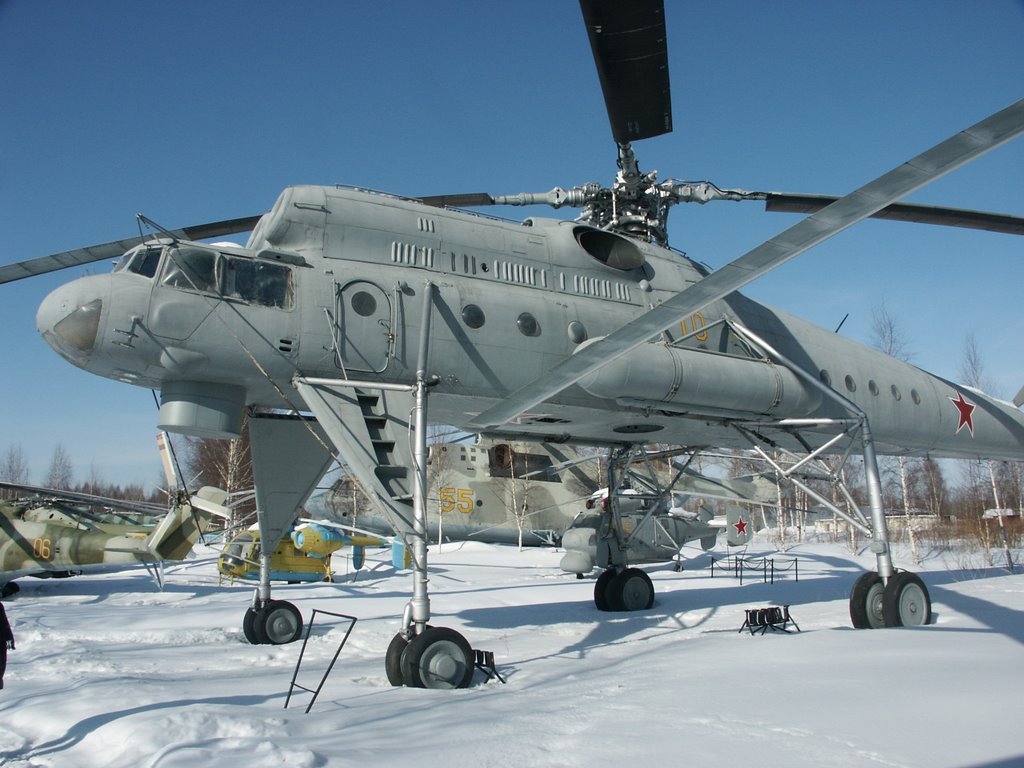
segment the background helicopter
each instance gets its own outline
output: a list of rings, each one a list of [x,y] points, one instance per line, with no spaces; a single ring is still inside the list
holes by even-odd
[[[0,591],[4,597],[19,590],[14,579],[26,576],[41,578],[63,578],[99,569],[136,564],[146,567],[158,584],[162,585],[162,562],[183,560],[212,520],[211,507],[216,508],[214,489],[206,489],[193,498],[175,494],[170,510],[142,502],[136,503],[58,490],[0,482],[0,487],[18,495],[0,502]]]
[[[111,567],[136,564],[144,566],[161,588],[163,583],[163,562],[184,560],[215,518],[227,519],[226,493],[217,488],[205,486],[192,493],[181,485],[173,452],[166,434],[157,435],[157,445],[167,484],[168,506],[128,501],[75,492],[0,481],[0,489],[6,490],[10,498],[0,500],[0,590],[4,596],[18,592],[18,585],[12,580],[24,576],[43,578],[62,578]]]
[[[496,269],[500,266],[502,279],[523,285],[534,279],[534,264],[543,264],[543,260],[531,256],[531,246],[541,246],[544,237],[550,237],[554,251],[558,231],[563,233],[574,231],[578,246],[609,268],[633,273],[625,283],[587,273],[587,268],[577,271],[575,277],[588,282],[577,283],[573,290],[598,301],[576,298],[572,308],[582,312],[584,306],[602,304],[609,310],[614,306],[602,300],[612,298],[613,301],[635,302],[650,290],[652,274],[640,279],[641,274],[648,273],[645,265],[655,265],[655,274],[671,274],[674,270],[669,264],[683,265],[685,262],[673,262],[667,254],[638,243],[643,241],[631,242],[620,236],[608,236],[616,231],[627,233],[626,237],[644,233],[657,243],[664,233],[664,226],[659,220],[652,228],[650,223],[642,223],[642,230],[628,226],[624,229],[608,217],[617,216],[615,206],[610,202],[618,196],[621,200],[631,196],[632,157],[620,148],[620,161],[625,173],[625,191],[610,194],[596,188],[596,197],[588,199],[589,189],[579,188],[579,200],[588,206],[590,223],[606,225],[611,229],[558,229],[551,225],[543,225],[551,227],[531,241],[530,235],[514,238],[512,229],[493,224],[483,224],[477,227],[480,235],[501,232],[510,238],[522,241],[518,247],[514,243],[509,254],[486,244],[483,239],[473,243],[473,247],[505,256],[502,264],[494,263]],[[172,242],[159,243],[152,251],[137,251],[132,260],[123,263],[122,272],[144,276],[149,267],[147,265],[159,258],[165,259],[165,271],[161,272],[162,279],[172,274],[166,271],[168,263],[181,267],[183,262],[194,264],[178,271],[187,275],[187,281],[168,286],[203,291],[205,283],[200,283],[206,273],[206,268],[193,266],[204,261],[213,264],[226,264],[225,274],[239,271],[238,265],[250,263],[246,260],[255,258],[260,264],[272,264],[276,260],[299,270],[312,266],[300,252],[304,247],[302,238],[303,229],[307,234],[317,230],[316,218],[322,213],[332,212],[318,195],[326,195],[325,191],[318,193],[314,188],[296,189],[281,199],[278,209],[263,222],[262,229],[257,229],[251,240],[252,251],[239,250],[237,253],[229,249],[215,249],[213,251],[190,245],[183,252],[180,245]],[[164,377],[158,370],[143,371],[131,366],[123,367],[124,357],[109,360],[90,360],[86,366],[105,375],[132,380],[146,387],[160,381],[166,412],[161,414],[165,423],[174,428],[230,432],[232,427],[230,412],[236,407],[240,394],[237,382],[218,381],[215,376],[223,376],[223,373],[202,370],[200,375],[200,368],[205,368],[207,361],[213,359],[200,352],[200,357],[190,356],[200,348],[194,346],[193,340],[189,337],[188,344],[174,344],[167,348],[167,358],[159,361],[163,370],[173,371],[188,378],[173,380]],[[539,403],[559,399],[559,392],[547,375],[537,378],[539,383],[532,388],[529,385],[531,370],[520,368],[501,368],[505,378],[490,382],[492,389],[489,395],[501,394],[502,391],[511,391],[523,385],[525,394],[514,396],[503,411],[487,401],[487,395],[482,394],[485,391],[477,386],[476,393],[468,396],[481,398],[478,403],[457,403],[450,391],[452,381],[448,381],[449,393],[445,395],[445,388],[439,388],[430,396],[435,404],[441,403],[440,418],[459,424],[459,419],[465,419],[468,405],[469,425],[486,427],[497,431],[508,431],[510,434],[532,433],[537,436],[565,433],[565,428],[559,431],[559,423],[576,423],[572,428],[577,439],[588,441],[601,436],[594,416],[571,410],[574,407],[586,408],[581,400],[573,406],[571,401],[556,402],[554,413],[532,413],[528,417],[524,414]],[[403,281],[396,285],[395,303],[405,301],[404,296],[413,297],[408,310],[403,309],[402,323],[406,322],[406,318],[418,316],[417,308],[424,310],[418,329],[422,344],[420,345],[420,355],[416,357],[414,348],[417,327],[414,319],[410,325],[402,327],[403,333],[394,334],[396,327],[392,326],[392,335],[401,337],[404,347],[397,351],[389,346],[382,352],[374,351],[372,354],[380,355],[378,359],[367,355],[367,347],[361,345],[362,341],[368,341],[369,336],[360,337],[361,332],[355,329],[359,322],[356,316],[366,318],[363,334],[370,331],[375,323],[379,331],[385,316],[377,316],[376,311],[385,306],[382,298],[387,298],[386,294],[365,290],[354,282],[339,286],[343,301],[339,306],[353,314],[345,317],[345,335],[334,339],[329,337],[318,343],[327,345],[324,349],[335,352],[344,364],[362,371],[369,367],[371,372],[381,373],[374,367],[375,364],[401,358],[408,374],[417,358],[421,367],[425,366],[427,341],[440,342],[443,352],[446,339],[440,337],[431,339],[426,330],[429,312],[434,301],[431,290],[418,294],[415,287]],[[606,431],[604,440],[626,442],[639,439],[638,435],[650,429],[667,430],[674,424],[677,428],[683,422],[673,421],[671,414],[653,414],[649,411],[651,400],[642,389],[629,392],[622,385],[628,372],[619,367],[605,371],[612,378],[603,380],[599,377],[587,380],[578,377],[579,370],[560,377],[556,384],[574,385],[578,382],[593,396],[606,401],[616,398],[619,406],[625,405],[625,412],[628,416],[623,422],[604,425],[616,434],[609,436]],[[888,380],[894,380],[891,385],[894,400],[900,400],[896,393],[901,393],[904,387],[911,393],[911,399],[918,405],[915,384],[919,381],[908,369],[893,365],[863,351],[857,352],[854,346],[842,343],[841,340],[825,343],[823,334],[793,322],[792,318],[782,319],[782,325],[791,334],[803,338],[798,351],[807,352],[808,344],[814,339],[813,344],[818,349],[853,361],[856,373],[863,374],[872,370],[884,370]],[[419,209],[420,232],[428,233],[426,237],[411,235],[405,229],[393,231],[404,239],[392,240],[391,261],[399,266],[433,269],[441,268],[433,263],[433,246],[418,245],[415,240],[430,240],[437,221],[444,222],[440,225],[442,234],[446,228],[471,227],[468,219],[449,213],[429,213]],[[80,303],[68,293],[62,295],[72,315],[61,314],[61,297],[55,297],[45,312],[41,312],[41,326],[55,333],[63,318],[73,318],[63,326],[63,334],[57,334],[80,353],[91,353],[90,326],[94,318],[100,318],[99,305],[90,304],[95,299]],[[673,440],[708,441],[722,439],[723,433],[734,437],[727,427],[735,426],[737,403],[743,405],[738,410],[749,408],[749,403],[735,393],[716,402],[693,403],[684,399],[676,405],[696,406],[700,412],[691,416],[686,429],[691,430],[688,437],[682,438],[681,434],[671,434]],[[147,329],[145,322],[137,323],[132,318],[146,319],[136,313],[121,318],[111,325],[108,317],[104,328],[122,334],[121,340],[126,348],[137,344],[141,348],[152,341],[153,337],[169,339],[169,334],[178,334],[178,342],[187,340],[183,338],[196,330],[196,325],[191,330],[185,328],[187,316],[179,311],[175,320],[175,311],[173,308],[165,312],[158,312],[159,320],[167,324],[162,327],[151,326]],[[414,617],[416,632],[403,636],[409,647],[397,645],[389,652],[389,660],[396,659],[408,679],[415,681],[416,676],[422,676],[423,670],[419,664],[432,658],[431,654],[443,642],[439,634],[419,631],[427,624],[422,612]],[[385,404],[383,416],[374,410],[377,404],[355,399],[348,401],[329,391],[327,395],[335,400],[323,403],[310,402],[319,395],[313,391],[326,385],[310,379],[296,385],[305,401],[318,416],[322,414],[321,426],[331,410],[344,401],[346,409],[361,409],[368,429],[372,427],[371,422],[382,420],[386,423],[397,413]],[[264,493],[268,495],[269,505],[263,505],[265,519],[279,519],[284,513],[272,508],[275,504],[282,509],[291,505],[292,511],[306,491],[298,487],[304,484],[293,477],[287,489],[282,474],[285,469],[270,467],[269,456],[265,458]],[[367,217],[371,210],[374,210],[386,217],[387,208],[411,214],[416,209],[416,204],[396,198],[371,198],[354,191],[338,191],[330,193],[330,202],[339,211],[351,206],[352,210],[360,209],[364,218],[368,222],[372,217]],[[941,423],[923,427],[921,425],[911,425],[910,433],[904,431],[904,426],[883,419],[875,419],[875,426],[882,426],[889,430],[883,433],[886,449],[898,449],[901,444],[914,450],[927,450],[926,443],[937,445],[937,436],[940,434]],[[815,401],[815,395],[824,393],[817,385],[812,385],[798,373],[810,373],[793,365],[785,365],[784,368],[801,382],[787,381],[788,391],[797,393],[797,401],[788,401],[781,410],[783,413],[795,413],[802,416],[818,413],[819,404]],[[323,435],[318,435],[319,446],[300,445],[305,435],[297,429],[301,426],[303,429],[312,428],[316,432],[316,428],[308,424],[298,425],[293,430],[279,422],[272,425],[268,419],[267,431],[260,440],[280,442],[289,431],[292,439],[286,447],[295,454],[289,458],[297,462],[301,458],[310,463],[314,454],[324,451]],[[669,292],[678,292],[687,282],[687,270],[691,270],[689,282],[701,286],[702,291],[709,290],[712,285],[721,285],[724,290],[741,286],[742,282],[728,282],[724,277],[731,273],[724,270],[709,276],[692,262],[688,268],[677,270],[678,276],[673,285],[672,278],[665,285],[673,285]],[[725,352],[743,360],[745,352],[746,362],[756,361],[760,355],[762,364],[767,356],[777,357],[769,345],[743,333],[743,328],[729,324],[729,331],[737,339],[735,348],[724,345]],[[975,450],[1008,452],[1004,455],[1012,454],[1015,447],[1011,441],[991,442],[997,430],[978,429],[979,436],[984,433],[990,442],[979,440],[977,444],[955,444],[948,441],[940,450],[950,451],[952,455],[965,455]],[[623,311],[612,313],[605,311],[601,318],[588,313],[583,330],[586,331],[587,323],[596,336],[613,334],[612,327],[627,320],[631,313]],[[281,406],[280,391],[272,394],[257,378],[247,379],[245,389],[254,403],[274,408]],[[788,429],[781,423],[770,424],[766,428],[778,431],[772,433],[791,441],[790,446],[796,446],[810,434],[815,442],[820,438],[812,425],[802,424],[800,430]],[[604,353],[609,348],[609,343],[597,342],[588,348],[591,351],[576,356],[567,370],[563,365],[561,372],[583,367],[588,358],[605,358],[599,363],[611,361],[611,356]],[[254,608],[267,621],[268,626],[276,621],[277,615],[291,612],[281,606],[270,603],[268,594],[262,594]],[[452,257],[452,272],[456,272],[458,255],[467,256],[462,260],[462,268],[467,275],[470,271],[475,272],[478,265],[472,254],[456,254],[454,250],[439,252],[440,259]],[[337,445],[344,445],[343,453],[370,447],[370,440],[356,438],[355,442],[348,442],[342,434],[330,434],[330,441]],[[985,400],[983,409],[994,420],[1009,418],[1009,424],[1013,425],[1016,418],[1010,410],[1005,410],[1001,405]],[[554,316],[545,314],[539,326],[520,316],[519,331],[526,337],[541,336],[535,332]],[[278,352],[285,356],[296,350],[291,332],[272,334],[277,337]],[[505,360],[508,363],[527,362],[535,366],[544,360],[544,354],[551,356],[554,363],[560,354],[555,348],[547,347],[547,352],[516,360]],[[466,325],[476,331],[483,325],[481,318],[471,311],[467,316],[467,307],[476,306],[472,302],[463,305],[462,318]],[[643,334],[654,336],[665,330],[666,326],[635,324],[639,338],[635,339],[637,342],[645,341]],[[697,329],[697,315],[685,315],[692,322],[689,334],[684,326],[681,341],[696,338],[705,333],[703,325]],[[881,541],[878,553],[881,580],[888,580],[892,576],[891,566],[883,561],[885,555],[884,541]],[[939,420],[938,405],[941,405],[944,393],[931,392],[927,407],[930,415]],[[332,238],[336,238],[339,234],[350,234],[346,244],[360,244],[357,228],[346,229],[343,222]],[[568,331],[570,339],[574,344],[582,344],[589,336],[570,322]],[[877,584],[872,583],[866,593],[853,601],[870,605],[878,591]],[[705,356],[699,358],[713,368],[732,366],[731,361]],[[317,341],[306,335],[303,336],[304,348],[298,352],[317,354]],[[721,380],[742,388],[749,382],[743,376],[724,376]],[[632,120],[617,121],[613,110],[613,132],[624,130],[628,133]],[[274,300],[279,303],[263,305],[286,310],[287,290]],[[185,411],[197,407],[210,411],[201,419],[192,418]],[[224,298],[239,298],[242,302],[251,303],[256,301],[255,295],[223,294]],[[907,579],[894,579],[902,587],[915,586],[915,598],[926,597],[916,585],[907,584]],[[637,588],[643,589],[642,578],[637,573],[629,573],[631,583],[636,582]],[[437,301],[443,307],[451,304],[451,297],[438,293]],[[650,364],[653,359],[643,360],[638,358],[635,363],[648,370],[654,370]],[[739,364],[739,369],[751,372],[766,370],[757,366]],[[590,24],[591,31],[597,30],[599,35],[609,30],[602,24]],[[670,352],[668,359],[680,360],[690,353]],[[361,463],[369,474],[374,471],[372,458]],[[397,502],[401,496],[400,489],[385,490]],[[615,297],[601,295],[608,283],[608,290],[620,291]],[[64,351],[69,357],[79,357],[79,364],[84,362],[76,352],[67,348]],[[453,655],[443,655],[442,667],[457,658]],[[856,380],[847,373],[847,390],[851,390]],[[561,258],[568,258],[569,249],[559,246]],[[717,332],[716,340],[728,342],[730,338],[720,334],[721,328]],[[657,79],[641,78],[642,83],[658,85]],[[283,371],[275,370],[268,373],[271,380]],[[367,247],[375,245],[372,237],[363,241]],[[666,295],[656,294],[652,298],[655,304]],[[880,510],[872,509],[872,517],[879,520]],[[633,349],[618,348],[620,354],[629,354]],[[99,289],[100,282],[93,282],[88,290]],[[655,312],[659,324],[666,312]],[[87,298],[84,284],[80,285],[82,299]],[[810,397],[803,399],[799,393],[805,388]],[[617,571],[626,564],[625,562],[614,562]],[[449,637],[443,639],[447,643],[462,644]],[[839,208],[849,207],[850,201],[842,201]],[[106,352],[122,354],[120,351],[105,347]],[[597,4],[587,4],[585,10],[598,8]],[[760,311],[754,306],[747,306],[755,315]],[[554,195],[555,202],[564,202],[558,193]],[[674,307],[667,298],[661,306]],[[423,376],[417,376],[417,386],[425,381]],[[384,462],[376,460],[378,469],[384,469]],[[308,371],[327,370],[314,365]],[[958,426],[969,426],[973,438],[974,426],[963,423]],[[630,215],[645,218],[643,211]],[[495,364],[492,358],[486,358],[487,365]],[[960,407],[967,408],[963,399],[959,399]],[[644,357],[652,348],[642,348]],[[540,273],[538,279],[543,283],[545,273]],[[297,454],[304,447],[309,449],[300,456]],[[389,463],[388,467],[404,466],[402,464]],[[386,503],[388,496],[380,496],[379,500]],[[295,210],[308,212],[293,216]],[[450,329],[456,327],[446,317]],[[473,368],[463,369],[463,372],[473,373]],[[590,266],[597,273],[601,270],[592,264]],[[315,464],[308,469],[311,474],[316,468]],[[346,295],[345,288],[352,286],[352,290]],[[542,371],[536,370],[532,374],[537,377]],[[257,492],[260,491],[260,480],[257,479]],[[869,394],[878,395],[868,386]],[[790,347],[783,347],[783,353],[790,351]],[[352,362],[362,357],[358,366]],[[393,440],[386,440],[393,450]],[[636,297],[630,291],[635,290],[640,292]],[[602,55],[595,53],[600,64]],[[379,209],[372,209],[367,206],[378,205]],[[400,372],[392,370],[388,377]],[[129,283],[117,278],[126,287]],[[201,379],[201,388],[194,385]],[[215,413],[222,421],[216,423]],[[189,238],[198,234],[185,233]],[[119,303],[125,296],[118,294]],[[328,312],[330,308],[324,304],[323,309]],[[226,352],[226,348],[219,348],[218,352]],[[595,371],[583,371],[585,376]],[[568,405],[570,410],[558,410]],[[525,266],[527,271],[520,272],[520,268]],[[622,135],[617,136],[622,145]],[[604,332],[596,333],[594,327]],[[128,320],[128,324],[122,325],[123,320]],[[984,131],[991,123],[985,123]],[[311,341],[314,349],[308,349]],[[219,353],[216,359],[222,363]],[[967,418],[961,410],[961,418]],[[826,220],[831,213],[823,215]],[[570,269],[579,269],[575,264]],[[660,399],[671,399],[672,395]],[[707,409],[716,411],[708,414]],[[575,196],[576,190],[569,190]],[[801,432],[794,438],[794,432]],[[325,466],[327,458],[319,469]],[[826,388],[832,383],[825,382]],[[650,422],[652,415],[657,418]],[[643,307],[647,302],[639,302]],[[862,212],[869,213],[866,207]],[[262,332],[269,333],[266,327]],[[817,217],[814,221],[823,221]],[[299,275],[299,271],[290,274]],[[976,407],[976,403],[967,403]],[[662,129],[669,126],[662,124]],[[461,238],[468,235],[461,233]],[[667,431],[665,437],[671,436]],[[278,267],[287,270],[288,267]],[[81,342],[84,346],[77,346]]]
[[[594,462],[597,456],[583,456],[570,446],[541,443],[514,443],[475,436],[473,441],[434,442],[428,447],[429,485],[426,523],[431,541],[466,540],[532,546],[541,545],[556,546],[598,484],[585,464]],[[345,477],[344,482],[336,483],[324,498],[325,512],[332,521],[382,533],[391,533],[392,526],[373,504],[360,503],[365,497],[360,493],[353,493],[354,480]]]

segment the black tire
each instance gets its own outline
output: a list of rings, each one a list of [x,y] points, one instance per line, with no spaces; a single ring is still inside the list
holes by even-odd
[[[456,631],[446,627],[429,627],[411,639],[402,657],[402,669],[404,684],[410,687],[438,689],[466,688],[470,684],[474,671],[473,651],[463,636]]]
[[[886,626],[882,607],[884,588],[881,578],[877,572],[866,572],[858,578],[851,592],[849,603],[850,616],[854,628],[862,629],[867,628],[881,628]]]
[[[257,628],[258,624],[257,619],[259,612],[251,606],[245,612],[242,624],[243,633],[246,639],[251,645],[266,644],[266,639],[259,632]]]
[[[402,633],[397,633],[392,639],[389,645],[386,653],[385,664],[387,679],[392,686],[399,687],[404,685],[404,677],[402,669],[403,656],[409,644],[405,637]]]
[[[303,626],[303,622],[301,614],[295,606],[288,601],[272,600],[265,604],[259,613],[259,617],[255,623],[257,634],[262,636],[267,644],[281,645],[293,642],[300,637]]]
[[[609,602],[614,610],[629,611],[648,610],[654,605],[654,588],[651,579],[643,570],[636,568],[627,568],[613,579],[608,588]]]
[[[594,592],[594,602],[599,611],[610,611],[614,610],[609,599],[609,587],[610,583],[617,575],[617,571],[613,568],[608,568],[599,575],[595,583]]]
[[[931,600],[927,589],[920,577],[910,572],[902,571],[893,575],[884,589],[883,602],[883,614],[888,627],[928,625],[931,621]]]

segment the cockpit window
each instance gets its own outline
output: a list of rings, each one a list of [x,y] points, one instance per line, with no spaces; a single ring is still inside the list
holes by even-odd
[[[217,251],[185,246],[166,248],[167,257],[162,280],[163,285],[172,288],[218,294],[226,298],[261,306],[289,310],[294,307],[294,287],[291,269],[284,265],[234,256]]]
[[[222,257],[223,296],[230,298],[236,298],[263,306],[290,309],[293,303],[293,288],[291,278],[291,270],[281,265],[244,259]]]
[[[190,289],[205,292],[215,292],[217,285],[215,266],[215,252],[193,248],[183,247],[184,248],[168,249],[168,261],[163,281],[165,286],[183,289]]]
[[[141,246],[126,253],[115,267],[114,272],[129,271],[151,279],[156,273],[163,247]]]

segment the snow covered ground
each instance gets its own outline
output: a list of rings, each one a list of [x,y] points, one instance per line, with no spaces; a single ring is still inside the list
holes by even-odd
[[[599,614],[592,603],[593,579],[579,581],[558,571],[559,552],[450,543],[431,550],[433,624],[459,629],[475,648],[493,651],[506,686],[477,674],[470,689],[451,691],[392,688],[385,678],[383,656],[409,595],[410,576],[393,570],[383,552],[352,582],[275,587],[275,596],[294,601],[307,619],[314,608],[356,615],[360,619],[311,713],[303,714],[310,695],[298,690],[286,711],[284,703],[300,646],[251,646],[239,629],[252,587],[218,585],[213,550],[200,549],[196,558],[169,569],[166,588],[160,593],[141,569],[57,581],[22,580],[22,591],[5,602],[17,639],[0,696],[0,764],[13,768],[28,766],[223,766],[232,768],[419,765],[449,768],[495,766],[691,765],[992,767],[1024,765],[1020,720],[1024,673],[1024,576],[935,557],[921,573],[932,594],[935,622],[926,628],[851,630],[847,602],[854,578],[874,560],[837,545],[804,545],[776,555],[777,567],[799,558],[799,582],[789,572],[772,586],[748,574],[743,584],[719,571],[711,578],[708,556],[693,550],[685,572],[651,568],[658,598],[652,610],[634,614]],[[343,635],[346,623],[333,620],[314,627],[299,683],[314,688]],[[788,604],[802,633],[738,634],[747,607]],[[336,569],[343,577],[347,561],[336,556]],[[764,545],[748,554],[772,554]]]

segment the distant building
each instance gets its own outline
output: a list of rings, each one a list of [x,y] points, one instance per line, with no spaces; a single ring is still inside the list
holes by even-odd
[[[997,509],[997,508],[984,510],[983,517],[986,518],[997,518],[1001,517],[1006,518],[1013,518],[1021,516],[1017,510],[1006,508]]]

